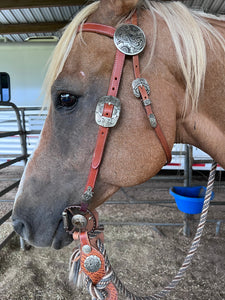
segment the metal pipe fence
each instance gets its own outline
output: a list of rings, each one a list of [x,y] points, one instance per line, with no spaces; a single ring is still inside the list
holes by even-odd
[[[12,131],[0,132],[0,138],[8,137],[16,135],[19,135],[22,151],[22,156],[16,158],[11,161],[0,164],[0,168],[1,170],[9,166],[14,164],[16,162],[23,160],[25,161],[27,157],[27,152],[25,140],[25,130],[22,125],[20,116],[19,111],[17,107],[14,103],[6,102],[2,102],[1,100],[0,105],[0,106],[13,108],[12,109],[14,110],[16,117],[18,129],[17,131]],[[16,181],[16,182],[7,187],[0,191],[0,197],[1,197],[18,186],[20,181]],[[13,230],[0,244],[0,249],[4,247],[9,240],[14,236],[15,232]],[[0,226],[4,223],[11,217],[12,211],[11,209],[10,211],[5,214],[0,220]]]
[[[6,162],[0,163],[0,170],[7,168],[10,166],[14,165],[19,162],[23,161],[25,165],[29,156],[27,148],[27,135],[29,134],[40,133],[40,131],[26,131],[25,111],[27,110],[31,111],[35,110],[36,111],[41,109],[39,108],[18,108],[14,103],[10,102],[6,102],[0,101],[1,112],[14,112],[15,120],[11,121],[11,123],[16,122],[17,130],[2,130],[1,127],[0,135],[0,139],[11,137],[19,137],[20,143],[21,154],[19,156],[16,154],[6,154],[1,156],[5,157]],[[0,197],[3,196],[17,187],[18,187],[20,180],[16,180],[16,181],[0,191]],[[0,218],[0,226],[6,222],[10,218],[12,214],[12,209]],[[0,249],[2,249],[7,243],[15,234],[13,230],[0,244]],[[0,198],[0,202],[13,202],[7,199],[1,200]],[[21,244],[21,248],[24,248],[24,242],[21,238],[20,242]],[[2,120],[3,128],[7,121],[8,120]]]

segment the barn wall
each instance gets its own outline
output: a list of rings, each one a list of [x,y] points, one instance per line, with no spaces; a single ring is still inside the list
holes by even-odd
[[[4,44],[0,44],[0,72],[6,72],[10,75],[11,83],[11,101],[15,103],[18,106],[41,106],[43,100],[43,96],[41,96],[41,89],[44,77],[46,72],[48,60],[56,44],[54,43],[6,43]]]

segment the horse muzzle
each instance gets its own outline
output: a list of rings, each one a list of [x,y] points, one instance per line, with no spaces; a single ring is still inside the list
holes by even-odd
[[[19,217],[18,219],[14,214],[12,218],[12,223],[13,227],[16,232],[17,233],[23,238],[26,240],[29,240],[30,235],[31,231],[29,224],[23,220],[22,221]]]
[[[72,238],[69,234],[64,231],[62,219],[60,219],[56,225],[56,226],[53,231],[47,227],[46,226],[46,230],[41,229],[37,227],[37,229],[33,224],[33,226],[27,221],[24,219],[18,217],[14,214],[12,217],[12,222],[14,230],[29,244],[36,247],[52,247],[56,249],[60,249],[67,245],[71,243],[73,239]]]

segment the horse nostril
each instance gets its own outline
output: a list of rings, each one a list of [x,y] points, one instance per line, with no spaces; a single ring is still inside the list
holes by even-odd
[[[15,217],[12,221],[14,229],[19,235],[23,236],[25,227],[25,224],[21,221],[19,219],[15,219]]]

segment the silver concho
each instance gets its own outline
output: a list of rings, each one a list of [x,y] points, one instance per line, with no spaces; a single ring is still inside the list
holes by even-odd
[[[114,36],[114,42],[118,50],[127,55],[136,55],[142,52],[146,44],[146,40],[145,35],[142,29],[139,27],[135,25],[131,24],[121,24],[116,30]]]
[[[98,101],[95,114],[95,119],[97,124],[103,127],[114,127],[119,119],[121,108],[120,100],[118,98],[111,96],[102,96]],[[106,104],[115,106],[113,108],[112,116],[111,117],[107,117],[103,116],[103,111],[105,103]]]
[[[82,247],[82,251],[86,254],[89,254],[91,251],[92,250],[90,246],[89,245],[85,245]]]
[[[86,270],[92,273],[96,272],[100,269],[101,265],[101,261],[100,258],[94,255],[90,255],[92,256],[87,257],[85,261],[84,262],[84,266]]]
[[[79,214],[73,216],[71,221],[74,227],[77,229],[82,230],[80,229],[85,229],[85,228],[87,225],[87,220],[83,215]]]

